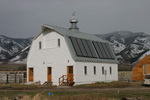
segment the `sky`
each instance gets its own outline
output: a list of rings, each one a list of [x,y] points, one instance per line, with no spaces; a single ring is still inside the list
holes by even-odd
[[[83,32],[93,34],[102,34],[109,33],[115,31],[120,31],[120,30],[136,32],[144,32],[150,34],[150,0],[0,0],[0,35],[3,35],[15,38],[25,38],[34,37],[40,33],[41,31],[41,24],[47,24],[61,27],[65,28],[69,28],[70,27],[70,23],[69,22],[72,17],[72,13],[75,11],[76,12],[75,17],[78,21],[78,26],[80,31]]]

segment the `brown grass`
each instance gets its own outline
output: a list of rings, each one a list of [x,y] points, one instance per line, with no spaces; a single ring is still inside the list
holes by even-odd
[[[43,89],[51,89],[57,87],[55,86],[45,86],[41,85],[29,84],[31,85],[26,84],[16,83],[12,83],[8,84],[0,83],[0,88],[1,88],[5,90],[9,89],[14,90],[30,90]]]
[[[0,71],[26,71],[26,64],[0,64]]]
[[[2,100],[8,100],[8,97],[3,97]]]
[[[102,82],[97,82],[92,84],[88,84],[78,85],[74,87],[81,88],[121,88],[130,87],[130,83],[128,82],[114,81],[115,82],[110,82],[106,83]]]
[[[98,97],[91,97],[85,94],[86,95],[82,95],[78,96],[80,95],[76,96],[69,96],[55,97],[50,97],[52,98],[48,97],[50,98],[44,97],[44,96],[40,94],[36,94],[32,99],[31,97],[26,95],[27,96],[25,96],[20,100],[118,100],[114,98]],[[6,100],[8,100],[7,98]]]
[[[76,96],[66,96],[59,98],[56,99],[57,100],[118,100],[114,98],[98,97],[91,97],[85,94],[86,95]],[[54,99],[54,100],[55,100],[55,99]]]
[[[33,98],[32,100],[41,100],[41,95],[40,94],[36,94]]]
[[[23,97],[21,100],[32,100],[30,96],[26,95],[24,96]]]

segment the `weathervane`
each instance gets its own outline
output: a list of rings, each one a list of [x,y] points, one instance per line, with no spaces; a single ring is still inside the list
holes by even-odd
[[[75,17],[75,13],[77,12],[73,11],[72,15],[72,19],[76,18]]]

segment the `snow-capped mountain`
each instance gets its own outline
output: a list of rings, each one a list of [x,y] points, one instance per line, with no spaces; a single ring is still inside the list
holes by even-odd
[[[147,34],[142,32],[136,32],[136,33],[128,31],[118,31],[114,32],[105,34],[101,34],[95,35],[110,42],[111,46],[112,46],[117,57],[119,62],[122,64],[122,63],[131,64],[135,64],[146,55],[150,54],[150,35]],[[17,39],[8,37],[1,35],[0,36],[0,62],[3,63],[13,63],[26,63],[26,59],[28,54],[31,43],[31,42],[33,38],[21,39]]]
[[[24,39],[20,39],[7,37],[3,35],[0,35],[0,62],[4,63],[5,62],[12,62],[18,60],[16,59],[21,60],[27,59],[26,58],[28,53],[29,47],[31,44],[32,38]]]
[[[105,34],[101,34],[97,35],[97,36],[106,40],[109,41],[114,50],[115,54],[116,54],[118,59],[120,63],[126,63],[131,64],[137,62],[137,61],[141,56],[145,56],[146,53],[147,55],[150,49],[150,35],[147,34],[142,32],[135,32],[135,33],[128,31],[117,31],[115,32]]]

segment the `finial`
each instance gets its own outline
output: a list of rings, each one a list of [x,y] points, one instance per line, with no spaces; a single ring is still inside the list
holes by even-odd
[[[72,19],[76,18],[75,17],[75,13],[77,12],[73,11],[72,15]]]

